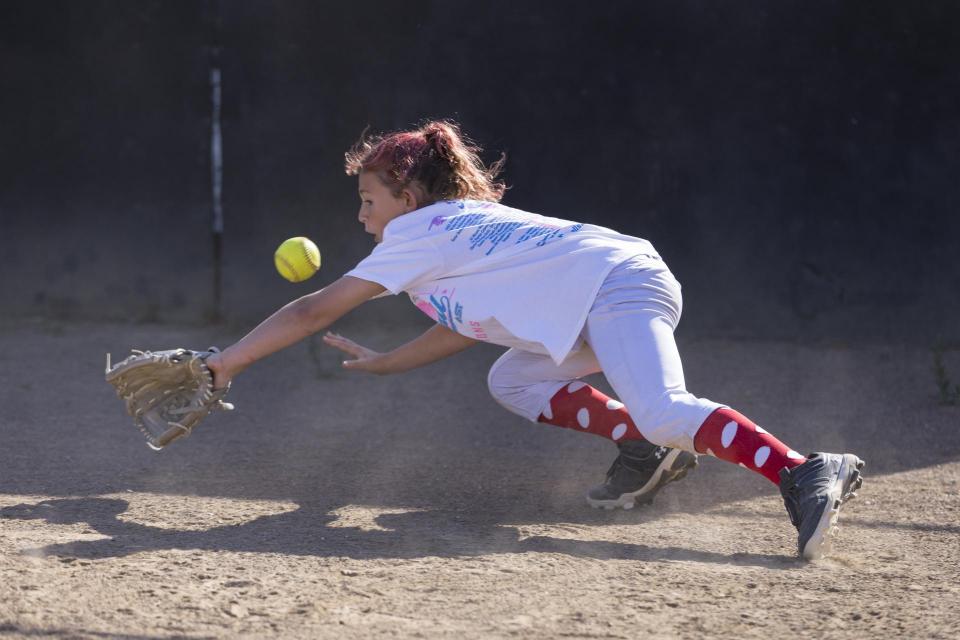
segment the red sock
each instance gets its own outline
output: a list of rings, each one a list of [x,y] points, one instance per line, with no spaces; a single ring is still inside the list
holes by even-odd
[[[741,414],[729,408],[720,408],[713,412],[700,427],[694,438],[694,445],[696,450],[760,473],[775,484],[780,485],[779,472],[781,468],[790,469],[805,462],[806,458],[788,447],[766,431]]]
[[[551,399],[549,406],[539,418],[539,422],[586,432],[616,441],[625,440],[644,440],[622,403],[609,397],[586,383],[575,381],[560,389]]]

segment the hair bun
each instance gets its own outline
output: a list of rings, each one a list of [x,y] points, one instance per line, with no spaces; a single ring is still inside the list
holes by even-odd
[[[424,126],[422,130],[426,141],[431,148],[441,157],[449,159],[450,153],[452,147],[453,137],[455,133],[449,125],[443,122],[436,121],[431,122]]]

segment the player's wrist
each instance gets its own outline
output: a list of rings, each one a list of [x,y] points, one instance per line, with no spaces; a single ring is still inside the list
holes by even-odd
[[[228,353],[229,349],[222,352],[213,354],[206,359],[207,366],[213,374],[215,388],[221,388],[227,386],[241,369],[231,366],[232,359]]]
[[[402,354],[397,349],[376,355],[376,373],[380,375],[387,375],[404,372],[406,369],[404,365]]]

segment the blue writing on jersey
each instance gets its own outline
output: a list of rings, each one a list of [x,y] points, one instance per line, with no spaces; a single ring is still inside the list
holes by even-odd
[[[468,238],[471,251],[486,246],[485,254],[490,255],[499,245],[508,241],[516,230],[525,226],[526,222],[513,220],[510,216],[501,216],[484,213],[472,213],[445,218],[437,217],[431,223],[431,228],[446,223],[444,230],[457,232],[451,237],[450,242],[456,242],[465,229],[472,228],[473,232]],[[528,240],[539,238],[535,246],[543,246],[552,239],[564,237],[565,233],[573,233],[582,229],[583,224],[575,224],[565,231],[563,227],[545,225],[526,228],[514,244],[519,244]]]
[[[523,226],[523,222],[492,221],[479,226],[469,239],[471,251],[481,246],[489,240],[490,248],[486,251],[486,255],[490,255],[496,248],[500,244],[507,241],[516,229]]]
[[[437,322],[443,326],[454,331],[458,331],[454,322],[457,319],[454,314],[454,310],[451,309],[451,301],[448,295],[438,296],[431,294],[429,299],[431,304],[437,312]],[[462,306],[458,304],[457,313],[462,317]]]
[[[449,218],[444,230],[448,231],[453,230],[458,232],[451,238],[451,242],[456,241],[463,230],[467,227],[473,226],[476,224],[480,224],[488,218],[490,214],[477,213],[454,216]]]
[[[552,239],[564,237],[563,229],[550,226],[539,226],[527,229],[517,240],[515,244],[519,244],[525,241],[536,238],[541,238],[535,246],[543,246]],[[566,233],[573,233],[582,229],[583,224],[576,224],[568,229]]]

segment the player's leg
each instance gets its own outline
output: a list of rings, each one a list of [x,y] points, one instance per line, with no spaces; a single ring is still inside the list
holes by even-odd
[[[532,421],[581,431],[616,441],[623,439],[643,439],[639,431],[633,423],[623,404],[580,380],[584,376],[599,372],[599,365],[588,346],[572,354],[558,367],[549,356],[511,348],[493,364],[488,375],[488,387],[493,398],[508,410]]]
[[[534,422],[554,425],[600,436],[615,442],[620,452],[607,474],[607,483],[588,494],[588,501],[592,506],[610,508],[618,507],[631,508],[637,502],[649,502],[661,487],[670,481],[682,478],[696,463],[696,456],[654,445],[643,438],[623,404],[580,380],[584,376],[598,372],[599,366],[591,349],[585,345],[580,351],[571,354],[559,367],[547,356],[514,349],[508,350],[491,368],[487,382],[492,396],[505,408]]]
[[[611,385],[629,409],[645,437],[654,443],[694,453],[706,453],[759,473],[779,486],[792,519],[800,532],[798,543],[800,553],[807,558],[820,557],[828,548],[839,507],[859,486],[862,461],[852,455],[816,454],[807,460],[741,414],[712,401],[698,398],[686,390],[679,356],[673,334],[680,313],[681,301],[679,285],[665,267],[654,265],[646,269],[626,267],[615,270],[604,286],[588,318],[584,333]]]

